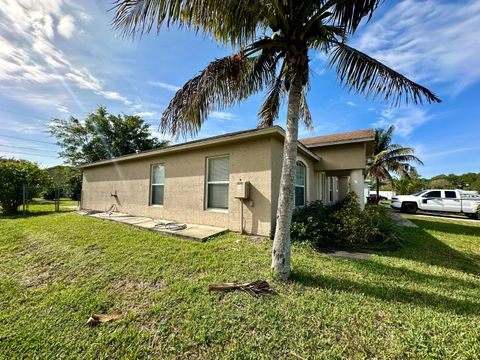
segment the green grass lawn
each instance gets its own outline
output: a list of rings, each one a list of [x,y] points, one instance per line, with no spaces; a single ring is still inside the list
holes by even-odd
[[[163,237],[158,234],[71,213],[39,214],[26,217],[0,218],[0,358],[189,358],[299,358],[437,358],[472,359],[480,357],[480,223],[465,223],[434,219],[413,219],[419,229],[402,229],[408,244],[398,252],[373,256],[371,260],[365,261],[326,257],[305,246],[293,246],[293,280],[287,284],[271,281],[276,294],[258,299],[242,292],[208,293],[207,287],[210,283],[270,279],[270,241],[254,239],[231,233],[201,243]],[[126,315],[124,320],[89,328],[85,323],[93,312],[107,313],[119,309]]]

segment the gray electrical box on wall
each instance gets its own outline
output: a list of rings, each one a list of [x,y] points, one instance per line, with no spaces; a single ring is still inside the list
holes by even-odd
[[[248,181],[239,181],[236,183],[235,198],[242,199],[248,199],[249,197],[250,182]]]

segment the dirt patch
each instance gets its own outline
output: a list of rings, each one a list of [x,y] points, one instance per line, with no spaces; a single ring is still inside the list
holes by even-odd
[[[326,256],[330,256],[350,259],[365,260],[369,260],[371,257],[371,253],[370,253],[366,251],[358,250],[359,251],[353,250],[341,249],[323,248],[319,248],[318,251],[322,254]]]

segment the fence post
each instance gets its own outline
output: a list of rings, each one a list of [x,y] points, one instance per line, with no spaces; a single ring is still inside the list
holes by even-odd
[[[22,191],[22,204],[23,214],[26,215],[26,186],[27,185],[23,184]]]
[[[55,190],[55,212],[59,212],[60,199],[59,198],[59,190],[57,187]]]

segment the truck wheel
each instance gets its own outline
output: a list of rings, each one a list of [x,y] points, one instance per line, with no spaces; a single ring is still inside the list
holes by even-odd
[[[476,213],[472,213],[466,214],[468,218],[478,220],[480,219],[479,213],[478,212]]]
[[[402,209],[401,207],[402,212],[408,213],[409,214],[413,214],[417,212],[417,205],[413,203],[404,203],[406,204],[402,204]]]

